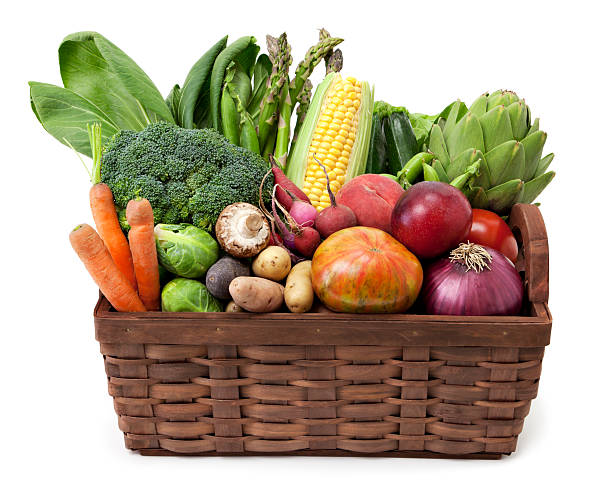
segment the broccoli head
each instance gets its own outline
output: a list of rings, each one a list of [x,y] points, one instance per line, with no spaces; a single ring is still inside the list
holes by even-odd
[[[259,187],[269,168],[259,155],[231,144],[222,136],[212,129],[183,129],[165,121],[150,125],[141,131],[122,130],[111,139],[104,149],[101,170],[102,179],[111,189],[120,212],[125,209],[129,200],[139,197],[148,199],[152,205],[156,223],[168,223],[173,224],[188,222],[209,230],[213,228],[220,213],[227,205],[237,202],[247,202],[257,205],[259,200]],[[270,174],[264,185],[265,200],[269,200],[274,180]]]

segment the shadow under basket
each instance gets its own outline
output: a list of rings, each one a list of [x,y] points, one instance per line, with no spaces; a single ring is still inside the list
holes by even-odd
[[[521,245],[517,267],[524,272],[526,303],[521,317],[467,317],[412,314],[370,315],[312,313],[308,314],[188,313],[117,313],[102,296],[94,311],[96,334],[104,359],[110,392],[127,447],[146,455],[301,455],[472,458],[498,458],[514,451],[532,400],[536,397],[545,345],[549,344],[552,319],[548,307],[548,248],[545,226],[537,206],[515,205],[508,220]]]

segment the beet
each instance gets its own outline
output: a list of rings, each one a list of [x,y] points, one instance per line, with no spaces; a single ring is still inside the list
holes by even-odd
[[[321,238],[318,231],[311,227],[303,227],[300,232],[295,235],[295,248],[299,253],[308,258],[312,257],[312,256],[321,242]]]
[[[322,237],[326,238],[335,232],[347,228],[353,227],[357,225],[357,219],[355,214],[351,208],[345,205],[338,204],[334,195],[331,190],[329,178],[325,168],[315,157],[315,159],[324,172],[326,177],[328,194],[330,198],[330,206],[318,212],[315,218],[315,227]]]

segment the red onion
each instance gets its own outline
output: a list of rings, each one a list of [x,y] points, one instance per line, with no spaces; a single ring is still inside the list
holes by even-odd
[[[427,268],[421,293],[428,314],[477,316],[514,315],[519,314],[522,306],[523,288],[521,277],[511,262],[497,250],[470,243],[461,244],[446,257],[438,259]]]

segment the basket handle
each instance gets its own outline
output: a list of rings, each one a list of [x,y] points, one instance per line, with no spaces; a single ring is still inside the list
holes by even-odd
[[[543,218],[539,209],[536,205],[524,204],[515,204],[512,209],[508,221],[510,227],[519,241],[519,246],[522,240],[522,250],[524,258],[525,276],[528,299],[533,303],[544,303],[548,301],[549,291],[549,254],[547,233]]]

